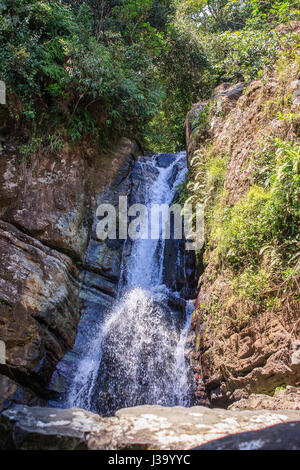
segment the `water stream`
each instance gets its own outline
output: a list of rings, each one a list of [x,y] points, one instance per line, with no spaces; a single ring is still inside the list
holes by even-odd
[[[105,415],[112,415],[117,409],[144,404],[158,404],[168,406],[191,406],[192,395],[189,369],[185,356],[185,344],[189,328],[192,309],[191,303],[180,298],[180,293],[170,289],[165,283],[165,240],[161,238],[162,228],[160,223],[157,231],[160,235],[157,239],[127,240],[124,245],[121,277],[118,290],[118,297],[112,306],[94,328],[92,339],[86,347],[85,355],[79,363],[67,396],[65,406],[83,408]],[[186,154],[182,151],[167,160],[158,156],[142,157],[136,162],[132,171],[132,179],[129,203],[143,203],[150,209],[151,204],[171,204],[178,185],[183,181],[186,171]],[[180,253],[177,257],[177,263],[182,263]],[[155,221],[149,221],[149,228]]]

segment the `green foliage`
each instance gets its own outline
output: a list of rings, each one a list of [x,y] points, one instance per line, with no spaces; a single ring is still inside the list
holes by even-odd
[[[239,0],[182,0],[179,7],[184,14],[190,16],[192,20],[206,32],[212,32],[214,33],[222,31],[239,29],[243,27],[247,19],[251,12],[251,2]]]
[[[206,204],[206,213],[209,215],[212,203],[216,204],[216,200],[221,198],[223,191],[223,185],[227,169],[227,153],[215,153],[214,148],[206,149],[202,148],[195,152],[190,164],[192,168],[192,177],[187,186],[187,188],[190,192],[190,198],[196,202],[200,202]]]
[[[299,209],[300,187],[299,183],[300,173],[300,148],[299,144],[286,143],[277,139],[276,164],[270,178],[270,187],[266,188],[258,186],[251,187],[248,193],[234,205],[230,212],[230,216],[225,223],[218,242],[218,252],[226,261],[231,266],[236,270],[246,265],[257,266],[265,247],[273,247],[287,263],[297,259],[297,242],[299,242]]]
[[[186,181],[184,181],[175,188],[176,192],[175,196],[175,200],[174,202],[179,204],[184,205],[190,195],[189,190],[188,192]]]
[[[204,81],[209,65],[201,43],[194,38],[190,31],[181,30],[176,24],[170,24],[165,34],[163,45],[160,54],[155,60],[157,68],[157,76],[164,90],[164,98],[161,102],[160,110],[146,130],[148,136],[149,146],[156,148],[160,145],[160,150],[171,151],[181,150],[185,148],[185,136],[184,127],[186,115],[191,107],[192,103],[196,102],[204,87]]]
[[[201,134],[208,129],[210,121],[209,111],[209,107],[207,104],[203,109],[199,109],[192,123],[191,124],[192,130],[192,134],[194,137],[198,134],[201,133]]]
[[[279,386],[275,388],[273,394],[277,393],[275,392],[286,390],[286,385],[284,386]]]
[[[222,266],[222,270],[229,269],[232,273],[231,290],[235,303],[239,298],[251,304],[252,313],[260,308],[274,308],[280,304],[274,284],[286,289],[292,288],[294,281],[300,273],[299,252],[299,233],[300,213],[299,209],[300,191],[300,144],[287,142],[277,139],[268,141],[258,155],[253,155],[253,162],[256,166],[255,176],[256,184],[252,185],[246,194],[233,205],[228,205],[224,184],[227,168],[227,154],[217,153],[213,147],[196,151],[190,163],[192,170],[191,179],[182,190],[182,197],[187,197],[194,202],[205,203],[206,250],[213,249],[216,266]],[[211,314],[215,302],[211,302],[208,308]]]
[[[24,160],[33,153],[35,153],[38,151],[41,146],[43,139],[38,137],[32,137],[32,138],[27,144],[21,145],[19,149],[20,153],[20,154],[24,156]]]
[[[139,138],[147,147],[156,151],[174,151],[185,147],[184,123],[186,114],[194,102],[209,98],[214,87],[224,80],[248,80],[257,77],[263,69],[272,65],[280,54],[295,54],[297,38],[292,33],[280,35],[274,29],[278,24],[296,19],[299,14],[299,1],[189,0],[28,0],[2,0],[0,6],[0,76],[7,84],[8,100],[6,132],[18,130],[26,146],[32,137],[38,138],[43,134],[60,135],[60,140],[69,139],[73,142],[87,135],[94,139],[108,140],[108,136],[126,135]],[[195,126],[195,133],[204,124],[204,115]],[[292,115],[282,114],[279,119],[293,119]]]
[[[210,75],[215,79],[226,81],[248,80],[255,79],[267,67],[272,66],[284,49],[290,55],[298,48],[298,35],[294,33],[279,34],[275,28],[282,22],[288,23],[299,18],[300,12],[299,1],[274,1],[256,0],[252,1],[232,0],[185,0],[178,5],[180,21],[185,24],[187,29],[193,30],[195,36],[202,45],[210,66]]]
[[[213,159],[212,157],[210,161],[207,166],[206,175],[206,186],[209,193],[213,191],[217,191],[223,189],[223,185],[227,169],[227,154],[218,154]]]
[[[272,31],[248,30],[232,32],[227,32],[222,35],[220,47],[225,58],[221,63],[222,71],[231,79],[243,79],[247,81],[257,77],[259,72],[266,69],[269,66],[273,64],[278,56],[279,48],[279,39],[275,32]]]
[[[183,35],[172,21],[175,10],[172,0],[87,1],[31,0],[4,0],[1,4],[0,31],[0,77],[6,82],[8,91],[8,109],[11,119],[19,122],[18,128],[30,128],[30,135],[47,128],[54,134],[58,128],[62,136],[70,138],[73,142],[87,134],[95,138],[103,135],[105,128],[116,134],[139,135],[148,146],[163,150],[173,150],[184,147],[184,118],[193,101],[197,98],[201,84],[201,70],[206,68],[206,60],[201,46],[188,32]]]
[[[270,222],[270,228],[272,236],[277,238],[278,243],[295,242],[299,236],[299,218],[300,212],[299,208],[300,192],[300,144],[294,144],[278,140],[277,163],[275,171],[271,178],[270,195],[270,202],[266,208],[266,215]]]
[[[107,115],[106,124],[119,132],[136,133],[155,115],[161,95],[160,87],[155,78],[155,68],[151,51],[138,42],[133,41],[129,44],[118,35],[108,43],[99,42],[94,34],[92,9],[84,3],[74,9],[66,2],[54,1],[23,0],[17,3],[12,0],[3,0],[2,5],[2,14],[0,18],[0,76],[7,83],[9,113],[13,119],[25,121],[34,128],[40,128],[41,123],[48,127],[57,128],[63,125],[73,141],[86,133],[97,133],[99,125],[95,111],[95,106],[104,108],[102,112]],[[149,27],[145,24],[142,30],[149,35]],[[124,20],[129,27],[128,19],[125,14]],[[16,100],[21,104],[15,107]],[[123,8],[131,3],[127,1]]]
[[[268,142],[263,148],[258,151],[251,157],[254,167],[253,177],[255,184],[261,186],[269,187],[270,183],[270,179],[274,172],[276,165],[276,155],[277,145],[276,141],[274,142]]]
[[[282,23],[287,23],[290,21],[299,19],[300,9],[300,5],[299,0],[288,0],[284,1],[280,0],[253,0],[251,3],[251,15],[246,22],[252,27],[259,28],[259,29],[276,26]]]
[[[270,288],[269,284],[270,274],[264,269],[259,269],[257,270],[252,267],[246,267],[244,271],[238,276],[233,279],[231,287],[233,292],[240,297],[251,301],[260,303],[265,301],[264,297],[261,293],[267,292]]]
[[[300,7],[299,0],[288,0],[284,1],[280,0],[224,0],[179,0],[178,7],[182,14],[189,17],[202,29],[207,32],[217,33],[219,32],[240,30],[246,27],[250,27],[254,29],[261,29],[272,28],[281,23],[299,19]]]
[[[266,222],[264,210],[269,201],[269,193],[262,188],[253,186],[245,197],[236,204],[231,211],[230,218],[226,226],[219,242],[218,249],[219,253],[224,254],[228,263],[234,267],[239,266],[244,261],[252,265],[256,265],[258,261],[259,250],[265,241],[266,235]]]

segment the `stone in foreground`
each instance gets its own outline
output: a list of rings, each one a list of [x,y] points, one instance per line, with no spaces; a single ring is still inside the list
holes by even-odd
[[[283,423],[257,431],[253,431],[231,435],[223,438],[212,441],[193,450],[300,450],[300,422],[295,422]]]
[[[300,411],[270,411],[266,410],[250,411],[232,411],[199,407],[186,408],[180,407],[170,408],[158,406],[142,406],[120,410],[116,413],[115,417],[104,418],[90,412],[78,409],[65,410],[52,408],[30,407],[18,405],[3,412],[0,416],[0,448],[5,449],[44,450],[127,450],[141,449],[146,450],[189,450],[214,440],[234,434],[260,430],[277,424],[292,422],[297,424],[294,447],[299,448],[299,439]],[[231,440],[231,448],[239,449],[238,441]],[[270,432],[266,429],[265,433]]]

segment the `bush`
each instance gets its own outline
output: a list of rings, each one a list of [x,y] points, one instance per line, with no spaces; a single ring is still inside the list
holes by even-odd
[[[270,180],[270,185],[268,189],[254,185],[245,196],[235,204],[231,210],[230,215],[223,227],[218,244],[218,252],[230,266],[236,269],[240,269],[247,265],[257,266],[264,247],[271,246],[280,253],[282,259],[288,262],[293,259],[297,261],[297,242],[299,242],[299,208],[300,188],[299,184],[300,172],[300,144],[287,143],[277,140],[276,165]]]
[[[92,110],[94,102],[102,111],[102,119],[106,116],[105,126],[111,126],[121,133],[125,128],[128,134],[138,132],[154,115],[161,97],[159,85],[155,79],[155,68],[150,54],[138,43],[127,45],[121,37],[117,35],[107,44],[99,42],[95,36],[93,26],[93,17],[91,9],[84,3],[78,8],[74,9],[65,2],[54,0],[41,2],[37,0],[22,0],[18,2],[11,0],[5,0],[1,3],[0,30],[0,77],[7,83],[9,113],[14,120],[23,120],[23,125],[32,126],[32,129],[59,128],[63,125],[73,139],[80,137],[86,132],[97,132],[99,125]],[[21,103],[16,108],[15,101]]]
[[[231,287],[233,292],[241,298],[255,302],[262,302],[265,300],[263,294],[267,292],[270,288],[269,284],[269,280],[271,276],[271,272],[267,272],[263,269],[256,270],[252,268],[246,268],[243,272],[232,281]]]
[[[258,187],[252,187],[245,197],[238,201],[231,211],[229,220],[223,230],[221,238],[218,245],[218,252],[223,254],[231,267],[240,267],[243,263],[253,265],[258,263],[259,250],[267,239],[269,226],[267,228],[264,210],[269,201],[270,197],[269,193],[265,189]]]
[[[225,57],[221,64],[222,70],[229,79],[239,78],[248,81],[258,76],[258,73],[274,63],[278,56],[279,48],[279,39],[275,32],[271,31],[243,30],[231,33],[227,32],[221,36],[221,46]]]

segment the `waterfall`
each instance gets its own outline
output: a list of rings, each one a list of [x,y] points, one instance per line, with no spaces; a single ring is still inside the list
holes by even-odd
[[[191,304],[180,297],[180,293],[170,289],[164,281],[165,240],[160,237],[163,229],[161,222],[157,228],[160,235],[157,239],[141,239],[134,241],[129,239],[124,243],[121,277],[118,290],[118,297],[113,305],[95,327],[90,344],[86,345],[85,355],[79,363],[67,397],[67,406],[84,408],[105,415],[112,415],[117,409],[144,404],[158,404],[168,406],[189,406],[192,400],[191,383],[188,366],[185,357],[185,344],[189,328],[192,309]],[[132,170],[130,198],[130,204],[141,203],[149,208],[153,204],[171,204],[177,187],[184,179],[186,171],[186,155],[184,151],[177,154],[168,154],[165,159],[161,155],[150,157],[140,157]],[[178,249],[175,239],[170,241],[175,243],[173,249]],[[154,222],[149,220],[149,230]],[[181,262],[179,253],[176,262]]]

